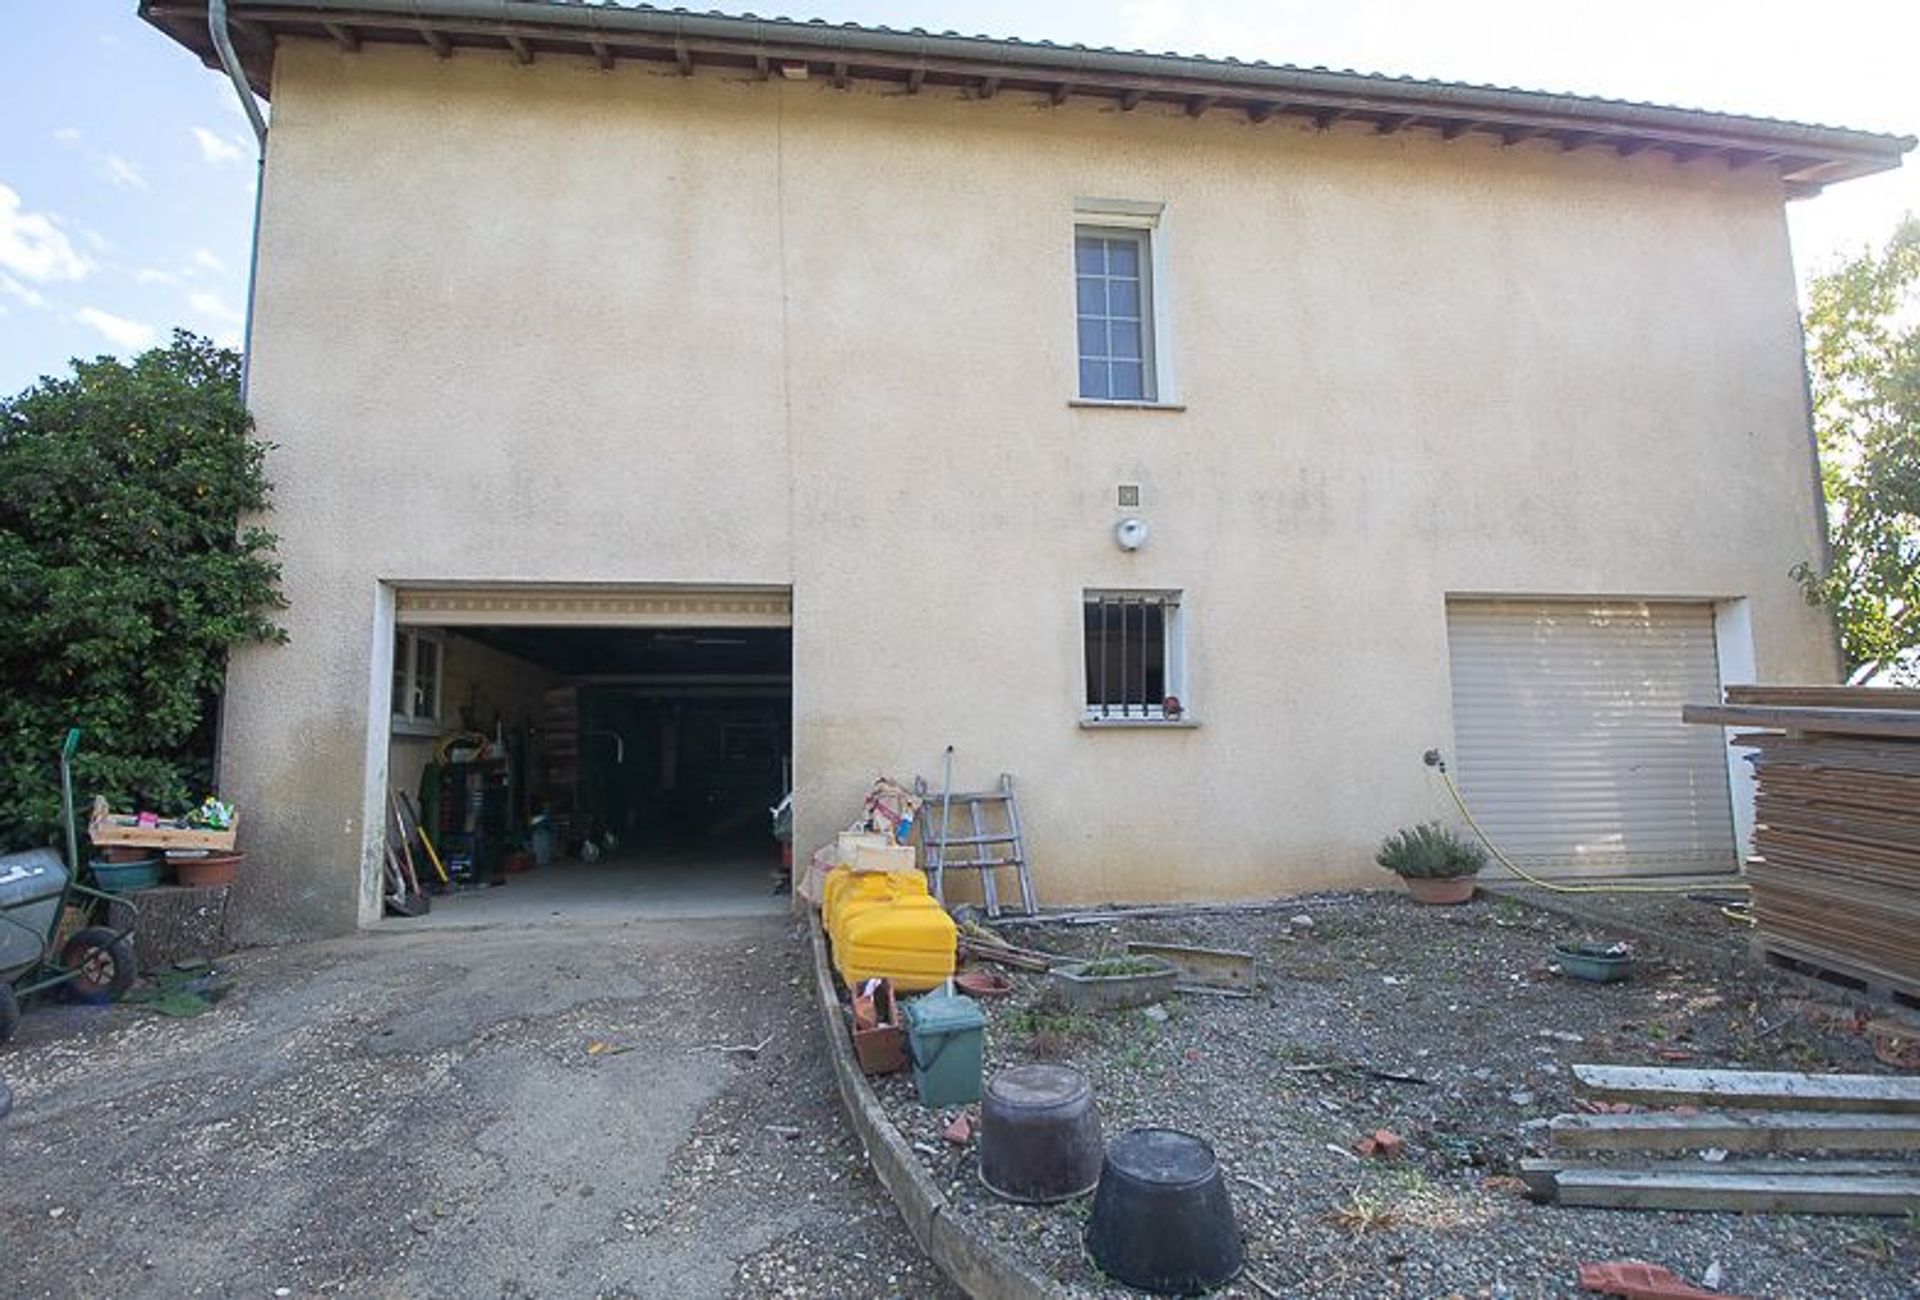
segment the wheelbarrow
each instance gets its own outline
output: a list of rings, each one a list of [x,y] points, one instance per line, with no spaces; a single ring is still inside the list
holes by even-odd
[[[0,855],[0,1044],[10,1038],[17,1025],[22,1000],[55,989],[78,1001],[105,1002],[128,991],[137,976],[132,938],[139,911],[131,902],[81,883],[70,764],[82,733],[76,728],[69,731],[61,750],[62,802],[67,854],[65,864],[50,848]],[[62,916],[75,905],[86,912],[89,923],[61,943],[57,955],[53,951]],[[114,901],[128,908],[129,922],[123,929],[95,922]]]

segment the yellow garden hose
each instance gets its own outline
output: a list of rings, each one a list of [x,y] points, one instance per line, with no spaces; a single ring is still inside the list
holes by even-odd
[[[1671,886],[1623,883],[1570,885],[1547,881],[1527,871],[1502,852],[1475,819],[1448,770],[1444,759],[1437,750],[1428,750],[1425,756],[1426,765],[1436,768],[1467,824],[1498,862],[1517,876],[1540,888],[1557,893],[1695,894],[1705,892],[1750,891],[1752,887],[1744,882],[1713,886],[1711,890],[1703,890],[1699,885]]]

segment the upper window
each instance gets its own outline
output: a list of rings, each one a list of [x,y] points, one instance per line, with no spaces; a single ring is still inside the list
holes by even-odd
[[[1075,260],[1077,300],[1079,394],[1082,399],[1149,402],[1159,400],[1155,375],[1151,230],[1082,226],[1075,231]]]
[[[1178,722],[1186,715],[1181,594],[1177,591],[1087,591],[1083,598],[1086,697],[1085,720]]]
[[[429,724],[437,722],[440,712],[441,676],[443,643],[435,634],[399,628],[395,634],[392,691],[392,716],[396,724]]]

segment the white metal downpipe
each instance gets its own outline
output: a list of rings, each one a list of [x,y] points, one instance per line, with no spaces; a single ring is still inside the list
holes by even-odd
[[[231,39],[226,0],[209,0],[208,17],[210,35],[223,68],[232,82],[255,134],[257,147],[255,200],[249,252],[248,275],[244,313],[240,394],[244,406],[248,395],[260,243],[260,222],[264,187],[268,126],[248,83]]]

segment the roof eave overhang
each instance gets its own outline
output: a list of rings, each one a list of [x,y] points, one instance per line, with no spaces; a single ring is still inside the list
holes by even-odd
[[[263,98],[270,93],[274,45],[281,37],[329,40],[350,51],[371,44],[405,44],[447,58],[469,48],[507,53],[522,63],[562,55],[672,67],[689,74],[703,67],[761,77],[806,75],[846,88],[854,79],[897,83],[910,92],[941,86],[984,99],[1005,93],[1033,93],[1060,104],[1071,98],[1105,99],[1128,111],[1147,103],[1178,106],[1192,116],[1234,112],[1256,122],[1285,116],[1328,128],[1339,122],[1361,124],[1385,135],[1417,128],[1451,139],[1467,134],[1490,135],[1509,145],[1540,139],[1567,149],[1611,148],[1624,156],[1655,149],[1682,161],[1722,157],[1730,167],[1763,166],[1777,170],[1791,196],[1816,192],[1825,185],[1898,167],[1915,138],[1615,101],[1305,69],[825,24],[589,4],[556,4],[522,0],[230,0],[233,37],[249,82]],[[204,0],[141,0],[142,17],[216,67]]]

